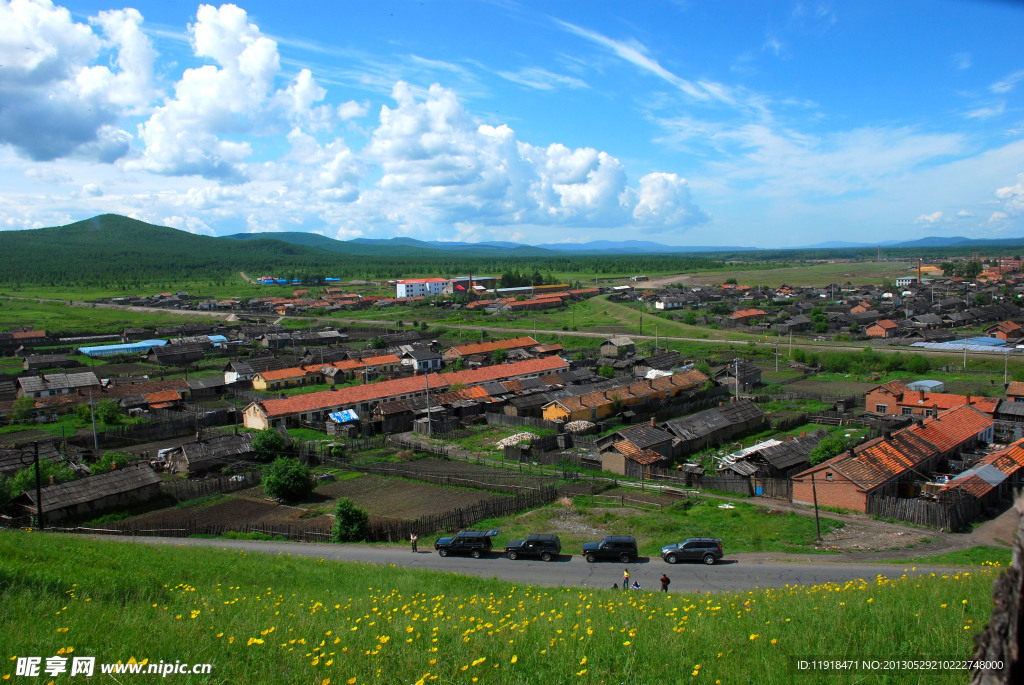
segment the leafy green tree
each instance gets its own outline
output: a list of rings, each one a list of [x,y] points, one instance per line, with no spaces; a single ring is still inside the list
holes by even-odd
[[[115,468],[122,468],[128,465],[129,461],[132,459],[131,455],[115,451],[107,451],[100,460],[90,466],[90,473],[93,475],[109,472]]]
[[[491,360],[492,364],[500,364],[506,361],[508,357],[508,353],[507,349],[500,348],[493,351],[491,356]]]
[[[348,498],[340,498],[337,503],[335,510],[335,520],[332,530],[332,540],[339,543],[365,540],[367,535],[369,520],[368,514],[364,510],[360,509]]]
[[[371,340],[371,347],[374,349],[382,349],[386,348],[386,341],[381,336],[377,336]]]
[[[822,439],[816,447],[809,453],[809,461],[812,466],[820,463],[838,455],[847,450],[849,446],[848,442],[845,438],[838,436],[831,436]]]
[[[928,360],[925,356],[918,354],[913,354],[904,360],[904,369],[915,374],[922,374],[928,372],[930,369],[930,364]]]
[[[118,423],[122,417],[117,403],[109,399],[104,399],[96,404],[96,415],[105,425],[112,425]]]
[[[29,396],[23,396],[15,399],[12,408],[12,418],[16,421],[24,421],[31,417],[35,406],[35,399]]]
[[[615,375],[615,371],[613,367],[609,365],[602,365],[599,367],[598,374],[599,376],[606,379],[612,379]]]
[[[58,463],[48,459],[40,459],[40,482],[44,487],[50,484],[51,477],[54,483],[59,483],[69,481],[75,478],[74,472],[62,462]],[[14,490],[16,494],[35,488],[36,484],[34,465],[30,465],[16,473],[13,479]]]
[[[732,277],[725,279],[724,284],[729,285],[734,285],[738,284],[738,282],[736,278]]]
[[[21,493],[15,490],[13,479],[3,474],[0,474],[0,510],[6,508],[16,496]]]
[[[267,467],[263,480],[265,491],[270,497],[290,501],[299,499],[309,494],[314,488],[308,467],[293,458],[280,457]]]
[[[688,311],[683,318],[683,322],[688,325],[697,325],[697,314],[693,311]]]
[[[281,456],[287,450],[287,441],[283,435],[275,429],[269,427],[256,433],[252,441],[252,446],[255,452],[255,457],[257,461],[268,462]]]

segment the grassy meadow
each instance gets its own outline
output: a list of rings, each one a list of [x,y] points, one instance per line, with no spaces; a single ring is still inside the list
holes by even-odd
[[[939,574],[893,568],[893,578],[866,578],[846,583],[722,593],[690,594],[537,587],[453,574],[211,549],[137,545],[16,531],[0,534],[3,654],[0,677],[16,682],[15,657],[94,656],[98,663],[122,661],[212,663],[210,676],[174,675],[178,683],[431,683],[791,683],[907,683],[908,673],[882,675],[859,672],[795,674],[794,659],[968,657],[989,616],[994,568]],[[934,683],[966,683],[967,673],[943,671],[909,679]]]

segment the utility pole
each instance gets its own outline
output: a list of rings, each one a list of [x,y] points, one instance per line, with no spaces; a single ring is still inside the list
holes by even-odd
[[[1006,348],[1004,355],[1004,387],[1008,381],[1008,362],[1009,348]]]
[[[95,408],[94,404],[93,399],[92,389],[90,388],[89,392],[91,416],[93,437],[94,439],[94,451],[98,453],[99,452],[95,418]]]
[[[26,461],[23,455],[20,458],[22,464],[27,465],[34,462],[34,466],[36,487],[36,500],[37,522],[37,527],[40,532],[44,529],[44,521],[42,508],[41,489],[41,477],[39,461],[39,442],[34,442],[34,458],[30,461]]]
[[[735,357],[734,362],[735,400],[738,401],[739,399],[739,385],[740,383],[738,367],[739,369],[739,359]]]
[[[814,477],[814,473],[811,474],[812,490],[814,504],[817,533],[817,539],[819,542],[821,538],[820,529],[820,521],[819,516],[818,503],[816,493],[816,487]]]
[[[432,416],[430,404],[429,372],[429,367],[425,374],[426,400],[428,435],[428,439],[432,434]]]

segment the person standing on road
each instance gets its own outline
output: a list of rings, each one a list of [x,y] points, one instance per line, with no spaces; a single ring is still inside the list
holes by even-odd
[[[668,592],[668,587],[671,581],[663,572],[663,574],[660,579],[661,585],[661,592]]]
[[[418,536],[416,532],[412,532],[410,536],[411,546],[411,551],[416,554],[417,551],[417,546]]]
[[[622,583],[623,590],[629,589],[629,584],[630,576],[628,568],[624,569],[623,584]]]

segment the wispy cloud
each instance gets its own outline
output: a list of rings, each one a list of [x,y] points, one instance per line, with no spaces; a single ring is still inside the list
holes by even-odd
[[[954,68],[961,71],[969,69],[972,65],[972,56],[970,52],[958,52],[951,55],[951,63]]]
[[[497,71],[498,75],[514,83],[539,90],[550,91],[563,87],[574,88],[589,88],[588,84],[581,79],[575,77],[553,73],[545,69],[537,67],[527,67],[515,72],[503,71]]]
[[[1005,111],[1005,102],[1000,102],[990,105],[977,108],[969,111],[964,114],[965,117],[971,119],[988,119],[1002,115]]]
[[[610,38],[600,33],[555,18],[556,23],[569,32],[586,39],[607,49],[620,58],[672,85],[692,98],[702,101],[716,100],[729,104],[736,104],[727,87],[721,84],[705,82],[694,82],[676,75],[648,55],[648,50],[641,44],[635,41],[625,42]]]
[[[1024,70],[1020,70],[1010,74],[1003,79],[994,83],[990,86],[990,90],[994,93],[999,94],[1004,94],[1010,92],[1015,87],[1017,83],[1024,79]]]

